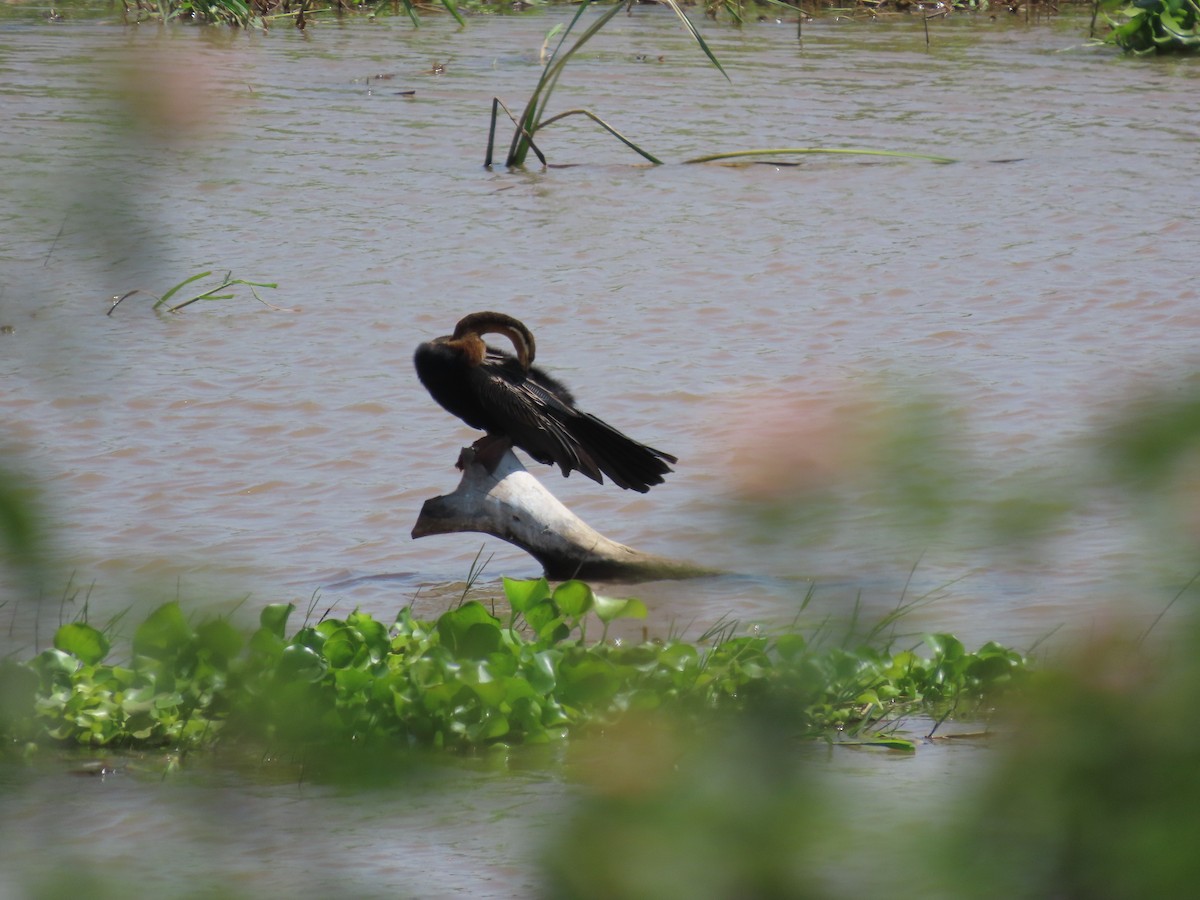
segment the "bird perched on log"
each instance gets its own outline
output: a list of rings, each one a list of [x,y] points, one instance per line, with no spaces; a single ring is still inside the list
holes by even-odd
[[[676,457],[637,442],[596,417],[576,409],[574,396],[562,383],[534,365],[535,343],[532,333],[519,320],[498,312],[479,312],[465,316],[456,324],[453,334],[422,343],[415,352],[414,363],[419,378],[439,405],[486,434],[473,445],[477,459],[492,472],[507,449],[515,445],[543,464],[558,465],[565,477],[576,470],[602,484],[606,475],[619,487],[645,493],[652,486],[662,483]],[[516,355],[486,346],[484,334],[499,334],[511,340]]]

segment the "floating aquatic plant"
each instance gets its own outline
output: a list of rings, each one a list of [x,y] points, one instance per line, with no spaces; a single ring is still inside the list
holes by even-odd
[[[318,5],[309,0],[122,0],[126,17],[157,19],[161,22],[184,21],[210,25],[225,25],[248,29],[265,29],[275,20],[291,20],[300,30],[306,27],[308,17],[315,13],[335,10],[339,13],[362,8],[345,0],[334,0],[329,4]],[[397,6],[403,8],[415,27],[419,27],[420,21],[414,0],[398,0]],[[466,25],[455,0],[440,0],[442,6],[461,25]]]
[[[1113,27],[1106,39],[1130,53],[1144,55],[1153,53],[1194,52],[1200,48],[1200,5],[1194,0],[1135,0],[1118,13],[1124,21],[1108,20]]]
[[[1027,662],[1015,651],[990,643],[971,654],[951,635],[928,635],[920,648],[820,646],[817,636],[741,634],[724,622],[696,641],[608,642],[607,629],[614,620],[646,617],[641,600],[602,597],[583,582],[505,581],[506,618],[472,599],[428,622],[404,608],[390,626],[361,611],[304,625],[287,636],[293,604],[273,604],[262,610],[258,628],[247,635],[219,616],[192,623],[176,601],[160,606],[136,628],[124,659],[112,661],[114,638],[83,620],[62,625],[52,646],[26,662],[6,661],[0,671],[0,736],[8,742],[60,742],[97,747],[208,747],[227,742],[294,749],[309,746],[425,746],[463,749],[556,741],[579,729],[614,723],[630,713],[662,709],[687,717],[766,706],[786,710],[796,735],[852,738],[909,750],[912,742],[889,733],[897,716],[919,711],[972,713],[981,701],[1023,678]],[[587,639],[589,622],[602,628],[596,641]]]
[[[270,309],[279,310],[284,308],[275,306],[262,299],[255,288],[277,288],[277,283],[256,282],[233,278],[231,272],[226,272],[217,285],[180,302],[171,303],[172,298],[186,286],[212,275],[212,271],[206,271],[191,276],[176,284],[155,300],[152,308],[156,311],[164,309],[169,312],[177,312],[196,302],[232,299],[235,293],[221,293],[232,287],[241,286],[248,287],[255,298]],[[128,298],[145,292],[138,288],[113,299],[107,314],[111,315],[118,305]]]

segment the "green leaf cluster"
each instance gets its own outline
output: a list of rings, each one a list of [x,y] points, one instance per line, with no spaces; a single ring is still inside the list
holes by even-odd
[[[222,718],[244,644],[242,633],[224,619],[213,619],[193,628],[176,602],[160,606],[137,628],[132,641],[131,658],[123,664],[106,664],[111,645],[105,634],[87,623],[75,622],[62,626],[55,635],[54,646],[41,652],[23,667],[37,678],[26,682],[25,690],[32,691],[33,721],[16,719],[8,723],[20,737],[52,739],[90,745],[129,744],[195,744],[202,740],[214,722]]]
[[[125,15],[136,14],[138,22],[144,17],[156,18],[163,22],[175,20],[205,25],[222,25],[247,29],[267,29],[272,22],[281,19],[292,19],[298,28],[304,29],[309,16],[334,11],[341,14],[351,11],[371,10],[372,16],[387,5],[370,1],[354,4],[341,0],[331,4],[318,5],[306,0],[139,0],[136,4],[126,4]],[[419,27],[420,21],[415,0],[398,0],[397,10],[402,7],[415,27]],[[461,26],[466,24],[455,0],[440,0],[441,5]]]
[[[1195,52],[1200,46],[1200,7],[1195,0],[1135,0],[1118,13],[1124,20],[1119,22],[1109,19],[1113,29],[1106,39],[1128,52],[1139,55],[1174,52]]]
[[[84,621],[67,624],[56,633],[53,646],[25,663],[9,661],[0,670],[0,736],[11,742],[52,740],[94,746],[195,747],[240,740],[268,746],[343,745],[417,746],[459,749],[558,741],[574,730],[611,724],[628,714],[666,709],[684,716],[762,708],[784,710],[794,732],[811,737],[847,729],[862,735],[905,713],[944,707],[965,710],[1022,678],[1028,668],[1020,654],[992,643],[971,654],[950,634],[926,637],[929,653],[815,646],[799,634],[733,636],[726,629],[710,640],[608,641],[608,627],[617,619],[646,617],[642,601],[599,596],[583,581],[504,580],[507,619],[472,599],[428,622],[403,609],[389,627],[362,611],[305,625],[287,637],[293,604],[274,604],[262,610],[258,629],[247,636],[221,617],[191,623],[175,601],[159,607],[134,631],[129,660],[110,664],[110,638]],[[592,643],[586,629],[598,621],[602,634]]]

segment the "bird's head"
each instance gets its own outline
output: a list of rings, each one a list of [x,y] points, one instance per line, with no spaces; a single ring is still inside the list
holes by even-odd
[[[536,348],[534,337],[522,322],[512,317],[498,312],[485,311],[470,314],[462,318],[456,325],[451,340],[460,341],[470,335],[482,339],[482,335],[491,333],[503,335],[512,342],[517,359],[524,370],[528,371],[535,358]]]

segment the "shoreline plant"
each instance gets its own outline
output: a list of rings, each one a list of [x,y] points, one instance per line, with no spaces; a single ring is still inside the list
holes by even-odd
[[[1104,15],[1113,30],[1105,37],[1105,42],[1114,44],[1130,54],[1140,55],[1194,52],[1200,49],[1200,4],[1195,0],[1134,0],[1117,12],[1120,20]]]
[[[275,311],[289,311],[283,307],[279,307],[269,303],[260,296],[256,288],[277,289],[277,283],[257,282],[232,278],[232,272],[226,272],[217,285],[179,302],[171,303],[173,297],[181,290],[191,284],[214,274],[209,270],[192,275],[173,286],[160,296],[150,294],[155,300],[152,306],[154,313],[164,311],[175,313],[197,302],[226,300],[234,297],[234,293],[220,293],[234,287],[241,286],[248,287],[255,299],[268,308]],[[149,292],[139,289],[133,289],[122,295],[113,297],[106,315],[111,316],[119,304],[131,297]]]
[[[662,165],[663,161],[627,137],[591,110],[580,108],[567,110],[545,117],[546,106],[566,65],[575,54],[621,11],[631,9],[630,2],[617,2],[600,15],[568,46],[567,39],[584,14],[598,0],[583,0],[566,28],[555,27],[547,36],[546,43],[555,35],[560,35],[555,49],[545,63],[540,77],[520,117],[515,117],[498,97],[493,98],[484,166],[491,169],[495,158],[495,136],[499,112],[502,108],[516,127],[503,165],[509,169],[523,167],[531,149],[543,167],[548,159],[534,141],[535,135],[547,126],[573,115],[585,116],[653,165]],[[925,160],[940,163],[951,163],[956,161],[947,157],[908,152],[850,148],[786,147],[749,149],[712,153],[685,160],[685,165],[764,156],[828,154],[861,155]],[[677,16],[692,39],[716,69],[729,81],[728,74],[698,30],[675,0],[659,0]],[[779,5],[778,0],[768,0]]]
[[[301,752],[308,747],[435,748],[462,752],[552,742],[616,723],[629,714],[662,712],[702,721],[713,714],[784,710],[795,738],[866,743],[911,752],[916,743],[895,733],[899,718],[915,715],[972,717],[1029,675],[1028,661],[1015,651],[991,642],[970,653],[953,635],[935,634],[897,651],[892,639],[834,645],[816,633],[738,634],[735,623],[721,622],[692,643],[675,637],[631,643],[606,638],[612,622],[647,615],[641,600],[601,597],[583,582],[503,581],[506,617],[470,599],[430,620],[418,619],[407,606],[389,627],[359,609],[342,618],[325,617],[287,633],[294,604],[273,604],[262,609],[258,629],[246,634],[222,616],[190,621],[177,601],[161,605],[136,627],[126,655],[114,661],[113,636],[81,619],[60,626],[51,646],[27,661],[0,661],[0,737],[9,753],[32,753],[47,745],[116,749],[210,749],[232,745]]]

